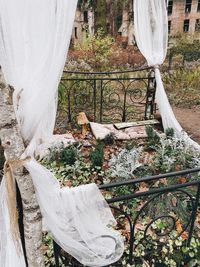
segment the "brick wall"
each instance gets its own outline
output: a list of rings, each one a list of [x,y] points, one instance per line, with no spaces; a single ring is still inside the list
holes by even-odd
[[[173,35],[183,31],[184,20],[189,20],[189,33],[193,33],[195,32],[195,28],[196,20],[199,19],[200,21],[200,12],[197,12],[198,0],[192,0],[191,12],[185,12],[185,6],[186,0],[173,0],[173,7],[172,14],[168,16],[169,21],[171,21],[171,28],[170,33]]]

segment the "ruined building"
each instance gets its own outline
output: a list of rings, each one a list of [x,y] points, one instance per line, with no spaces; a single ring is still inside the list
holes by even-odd
[[[173,35],[183,32],[190,33],[198,32],[200,29],[199,24],[200,26],[200,0],[169,0],[168,9],[168,29],[170,34]]]
[[[90,34],[92,35],[96,32],[97,28],[102,28],[108,33],[127,45],[135,45],[134,33],[134,29],[133,18],[134,14],[133,9],[133,0],[126,1],[118,0],[80,0],[79,3],[80,3],[77,9],[73,32],[72,43],[80,43]],[[200,32],[200,0],[169,0],[168,5],[168,26],[169,34],[173,36],[174,35],[184,32],[189,33]]]

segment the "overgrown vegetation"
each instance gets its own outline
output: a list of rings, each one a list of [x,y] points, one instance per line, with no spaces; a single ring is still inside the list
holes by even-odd
[[[105,32],[101,27],[94,36],[89,36],[83,40],[82,44],[75,45],[75,49],[81,56],[83,61],[87,63],[93,70],[103,71],[107,69],[109,65],[109,57],[113,51],[112,51],[111,47],[114,41],[112,37],[108,35],[105,35]]]
[[[175,70],[169,75],[169,74],[164,75],[164,83],[170,99],[170,102],[175,105],[183,107],[187,107],[200,106],[200,89],[199,85],[200,83],[200,67],[193,67],[195,68],[187,69],[183,69],[183,68]]]
[[[104,184],[110,182],[115,182],[123,179],[132,179],[145,176],[189,168],[200,167],[200,153],[191,148],[185,137],[175,138],[173,129],[167,129],[165,135],[161,135],[151,127],[147,127],[148,141],[149,146],[146,146],[141,140],[132,142],[119,142],[112,144],[106,144],[101,141],[93,142],[91,147],[85,148],[82,143],[77,143],[67,148],[59,150],[51,149],[49,154],[44,161],[48,168],[52,170],[63,186],[69,187],[94,182],[98,184]],[[180,193],[167,193],[157,198],[149,205],[144,210],[138,219],[135,230],[134,255],[135,262],[133,266],[141,267],[145,266],[160,267],[199,266],[200,262],[200,244],[198,236],[200,218],[197,219],[193,238],[189,247],[187,247],[186,242],[188,235],[187,231],[183,231],[187,218],[190,207],[188,200],[183,198]],[[136,190],[140,192],[148,191],[152,187],[161,187],[178,183],[184,183],[192,179],[190,176],[167,179],[163,179],[158,183],[141,183],[137,187],[125,186],[104,193],[106,198],[128,194]],[[133,218],[135,218],[139,209],[149,200],[144,198],[131,200],[124,205],[118,202],[117,207],[123,210]],[[119,220],[118,228],[123,234],[127,243],[130,237],[130,230],[126,220],[120,215],[116,213],[115,216]],[[48,247],[45,254],[46,265],[50,267],[54,267],[51,238],[47,235],[44,242]],[[165,233],[170,226],[170,220],[166,218],[158,218],[166,212],[170,215],[176,218],[176,224],[167,239],[161,234]],[[128,251],[126,251],[122,260],[113,266],[124,266],[128,267]],[[144,229],[149,223],[151,224],[144,236]],[[156,215],[158,219],[152,222],[151,221]],[[198,175],[193,178],[199,179]],[[189,193],[194,193],[191,189]],[[158,239],[158,232],[160,235]]]

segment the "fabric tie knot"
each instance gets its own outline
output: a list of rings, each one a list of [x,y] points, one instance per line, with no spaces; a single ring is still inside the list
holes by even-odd
[[[157,65],[154,65],[155,70],[156,69],[160,69],[160,65],[159,64],[155,64]]]

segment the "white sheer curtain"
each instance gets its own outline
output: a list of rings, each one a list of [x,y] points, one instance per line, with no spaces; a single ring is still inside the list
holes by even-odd
[[[170,128],[174,128],[176,136],[180,136],[184,134],[186,139],[191,143],[191,145],[200,150],[200,146],[189,137],[183,130],[181,126],[177,120],[174,114],[165,91],[160,72],[159,67],[164,61],[166,56],[168,44],[168,20],[167,13],[166,0],[134,0],[134,17],[135,35],[138,47],[146,59],[149,66],[155,66],[155,74],[157,86],[156,97],[158,105],[161,115],[164,129]]]
[[[14,97],[14,106],[22,135],[28,146],[22,158],[26,156],[33,156],[35,150],[38,145],[52,135],[55,119],[57,101],[57,89],[62,73],[70,41],[77,0],[0,0],[0,63],[7,82],[15,88]],[[25,164],[32,177],[40,207],[49,231],[61,247],[82,263],[88,266],[105,266],[117,261],[123,253],[124,248],[122,237],[113,228],[116,222],[107,204],[95,184],[87,185],[71,189],[61,189],[57,179],[48,171],[33,159]],[[5,181],[5,176],[0,188],[0,267],[25,267],[23,255],[17,251],[11,236],[9,224],[9,217],[6,198]]]

